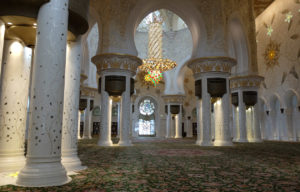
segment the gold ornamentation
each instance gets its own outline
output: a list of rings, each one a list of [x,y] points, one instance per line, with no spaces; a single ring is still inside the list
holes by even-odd
[[[176,62],[173,61],[169,59],[165,59],[163,58],[162,49],[163,38],[162,19],[154,14],[153,15],[153,20],[149,25],[149,31],[148,52],[148,58],[143,60],[143,65],[142,65],[138,68],[143,71],[149,72],[150,71],[157,71],[164,72],[172,69],[176,67],[177,66]]]
[[[264,56],[267,67],[268,68],[272,68],[277,65],[279,65],[279,62],[278,62],[280,54],[280,44],[279,44],[274,41],[270,40],[270,42],[267,46],[265,51]]]
[[[199,58],[192,60],[188,63],[188,67],[192,69],[193,72],[194,70],[194,74],[201,73],[213,72],[217,72],[230,73],[231,69],[235,64],[236,66],[236,60],[232,58],[226,57],[207,57],[205,58]]]
[[[142,64],[142,60],[135,56],[126,54],[110,53],[106,53],[98,55],[97,55],[92,58],[92,62],[97,66],[97,69],[98,73],[99,73],[104,70],[115,69],[121,69],[133,72],[134,73],[136,73],[137,67]],[[127,67],[130,66],[130,68]]]
[[[244,88],[259,88],[260,84],[264,79],[264,78],[258,75],[250,75],[246,76],[241,76],[231,77],[230,80],[230,87],[231,89]]]

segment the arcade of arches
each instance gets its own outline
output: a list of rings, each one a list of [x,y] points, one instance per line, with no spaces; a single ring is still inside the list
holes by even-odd
[[[0,156],[0,191],[38,191],[42,190],[57,191],[300,191],[300,185],[300,38],[300,2],[291,0],[90,0],[12,0],[0,3]],[[160,61],[161,67],[155,62],[156,68],[140,68],[151,60]],[[167,63],[176,65],[167,70]]]

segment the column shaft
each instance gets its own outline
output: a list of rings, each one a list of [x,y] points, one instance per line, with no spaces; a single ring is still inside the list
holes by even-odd
[[[130,126],[130,120],[131,122],[130,116],[131,118],[130,111],[131,104],[130,99],[130,76],[127,75],[126,78],[126,88],[124,92],[122,93],[121,104],[121,121],[120,138],[119,145],[122,146],[131,146],[132,144],[130,138],[129,132]]]
[[[176,132],[175,138],[182,138],[182,108],[180,104],[180,110],[179,114],[177,114],[175,118],[176,122],[175,124]]]
[[[53,186],[63,185],[71,180],[67,176],[66,171],[61,162],[61,142],[64,90],[65,63],[66,61],[66,44],[68,20],[68,0],[53,0],[43,5],[40,9],[38,14],[37,29],[37,43],[32,74],[32,80],[30,102],[30,110],[27,159],[25,167],[21,171],[17,180],[18,185],[29,187]]]
[[[262,141],[261,134],[260,123],[260,119],[259,115],[260,113],[259,108],[259,104],[257,103],[254,107],[254,142],[260,142]]]
[[[198,139],[196,144],[204,146],[211,146],[212,144],[211,137],[212,139],[211,132],[211,100],[210,96],[207,91],[207,78],[205,77],[203,78],[202,79],[202,100],[200,105],[199,107],[203,110],[199,110],[198,115],[202,115],[201,116],[199,124],[203,124],[199,127],[200,131],[200,142]]]
[[[168,105],[168,112],[166,120],[167,121],[166,124],[166,138],[171,138],[171,123],[172,119],[170,110],[170,106],[168,103],[167,107]]]
[[[105,77],[106,76],[102,75],[101,86],[101,120],[100,135],[98,143],[99,146],[112,146],[113,144],[111,140],[111,131],[112,105],[112,101],[109,97],[108,93],[105,90]]]
[[[86,168],[81,166],[81,162],[77,155],[78,121],[80,117],[78,114],[79,108],[79,103],[80,81],[80,75],[81,69],[80,71],[81,59],[81,43],[78,39],[78,41],[74,43],[69,43],[67,49],[67,55],[65,77],[64,102],[63,124],[62,133],[62,162],[67,171],[78,171]]]
[[[89,139],[93,138],[91,136],[91,117],[90,104],[90,100],[88,97],[87,102],[87,106],[85,110],[85,119],[84,126],[83,135],[83,139]]]
[[[227,93],[224,94],[221,100],[221,102],[220,106],[215,107],[217,108],[220,107],[220,111],[219,115],[217,112],[218,110],[216,108],[215,112],[215,115],[216,129],[214,145],[217,146],[230,146],[232,145],[231,134],[229,123],[230,119],[230,100],[229,95],[230,91],[229,86],[229,81],[227,77],[226,80]],[[216,120],[219,119],[219,122]]]
[[[32,52],[30,48],[25,48],[20,42],[11,40],[5,42],[5,45],[3,61],[0,90],[1,95],[0,96],[0,172],[13,171],[17,171],[24,167],[25,163],[24,151],[27,110],[30,77],[31,55]]]
[[[239,138],[235,141],[238,142],[248,142],[247,138],[246,123],[246,108],[243,99],[243,94],[242,90],[240,90],[238,91],[239,107]]]
[[[1,76],[2,61],[3,57],[2,59],[3,55],[4,44],[5,28],[5,24],[1,19],[0,22],[0,78]]]
[[[82,111],[78,110],[78,125],[77,123],[78,131],[78,139],[81,139],[80,130],[81,116],[81,112]]]

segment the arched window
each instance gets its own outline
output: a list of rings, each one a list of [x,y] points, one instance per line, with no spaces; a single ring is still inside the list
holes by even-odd
[[[145,99],[140,103],[139,110],[140,113],[139,118],[139,136],[155,136],[155,117],[154,115],[155,107],[154,103],[149,100],[150,99]]]

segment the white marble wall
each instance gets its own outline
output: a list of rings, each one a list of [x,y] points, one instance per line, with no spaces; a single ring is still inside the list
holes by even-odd
[[[280,108],[287,111],[293,108],[297,108],[300,104],[300,67],[299,63],[300,59],[299,55],[300,51],[299,45],[300,43],[299,33],[300,25],[298,25],[300,5],[296,1],[276,0],[259,16],[256,19],[257,43],[257,50],[259,74],[265,77],[265,80],[260,90],[260,97],[264,100],[267,107],[264,112],[270,111],[270,115],[261,123],[264,123],[266,128],[269,132],[265,131],[267,135],[263,138],[274,140],[291,140],[287,137],[295,137],[295,135],[291,136],[288,136],[288,125],[300,117],[299,113],[295,111],[295,117],[288,119],[286,113],[281,114]],[[278,64],[268,68],[266,62],[264,55],[271,40],[280,45],[280,50]],[[288,103],[291,94],[297,98],[292,108]],[[275,96],[278,101],[277,106],[272,104],[273,103]],[[299,125],[295,133],[299,131]]]

